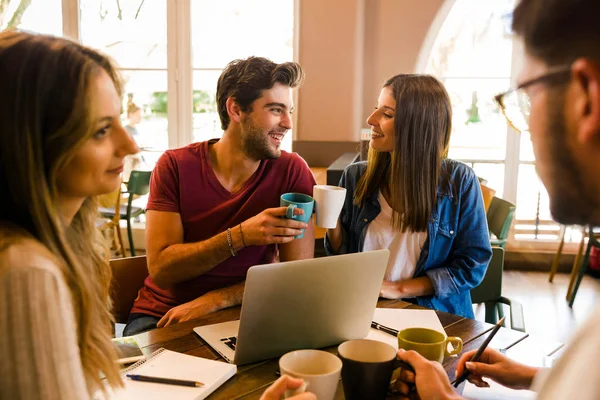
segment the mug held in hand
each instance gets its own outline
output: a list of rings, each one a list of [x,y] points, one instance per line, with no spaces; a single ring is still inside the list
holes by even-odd
[[[458,354],[462,349],[462,339],[458,337],[448,337],[443,333],[432,329],[424,328],[408,328],[398,332],[398,348],[415,351],[425,358],[431,361],[435,361],[442,363],[445,357]],[[448,344],[452,344],[454,349],[450,351],[448,349]]]
[[[300,193],[287,193],[280,196],[280,206],[287,206],[286,215],[286,219],[293,219],[308,223],[308,222],[312,216],[314,204],[314,199],[308,195]],[[293,213],[296,208],[300,208],[305,212],[301,215],[297,215]],[[295,238],[300,239],[304,237],[304,231],[303,229],[302,234],[295,236]]]

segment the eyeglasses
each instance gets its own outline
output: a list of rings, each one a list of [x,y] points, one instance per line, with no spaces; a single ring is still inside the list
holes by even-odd
[[[516,130],[520,132],[525,132],[529,130],[529,118],[531,107],[531,101],[529,96],[524,89],[532,85],[540,83],[560,83],[570,78],[571,74],[571,65],[566,65],[553,68],[547,73],[543,75],[525,82],[513,89],[495,96],[494,99],[500,108],[508,123]]]

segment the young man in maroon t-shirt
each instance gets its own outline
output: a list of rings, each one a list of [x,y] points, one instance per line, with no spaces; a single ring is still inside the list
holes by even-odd
[[[293,111],[292,89],[301,85],[303,74],[300,64],[292,63],[277,64],[263,58],[251,57],[231,62],[219,77],[217,88],[218,110],[224,132],[221,139],[192,144],[182,148],[168,151],[160,158],[152,174],[146,226],[147,255],[149,275],[134,304],[124,334],[129,335],[146,330],[196,318],[219,309],[241,304],[246,273],[252,265],[274,262],[278,251],[281,262],[314,257],[314,233],[312,224],[283,218],[286,208],[279,206],[280,196],[291,191],[312,195],[315,180],[305,161],[295,153],[288,153],[280,149],[282,138],[292,127],[291,115]],[[303,229],[305,233],[303,239],[294,239]]]

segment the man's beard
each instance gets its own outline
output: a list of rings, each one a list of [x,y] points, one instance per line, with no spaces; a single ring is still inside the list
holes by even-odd
[[[568,133],[565,124],[563,110],[564,100],[562,95],[552,96],[548,106],[548,126],[549,132],[544,133],[550,137],[548,148],[549,159],[553,160],[552,165],[548,167],[549,173],[547,179],[552,181],[552,185],[548,185],[551,211],[553,217],[557,222],[569,225],[573,224],[580,225],[589,224],[596,207],[596,201],[589,194],[589,190],[584,181],[584,174],[580,173],[576,160],[567,143],[567,137]]]
[[[243,150],[247,157],[257,161],[268,159],[275,159],[281,157],[281,151],[279,148],[274,150],[270,145],[270,140],[269,135],[265,134],[264,130],[255,125],[250,117],[246,117],[242,122],[242,144]]]

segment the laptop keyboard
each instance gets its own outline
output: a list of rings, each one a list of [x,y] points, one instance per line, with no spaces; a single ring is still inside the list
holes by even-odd
[[[237,337],[233,336],[234,337],[221,338],[220,341],[223,342],[223,343],[234,351],[235,351],[237,339]]]

